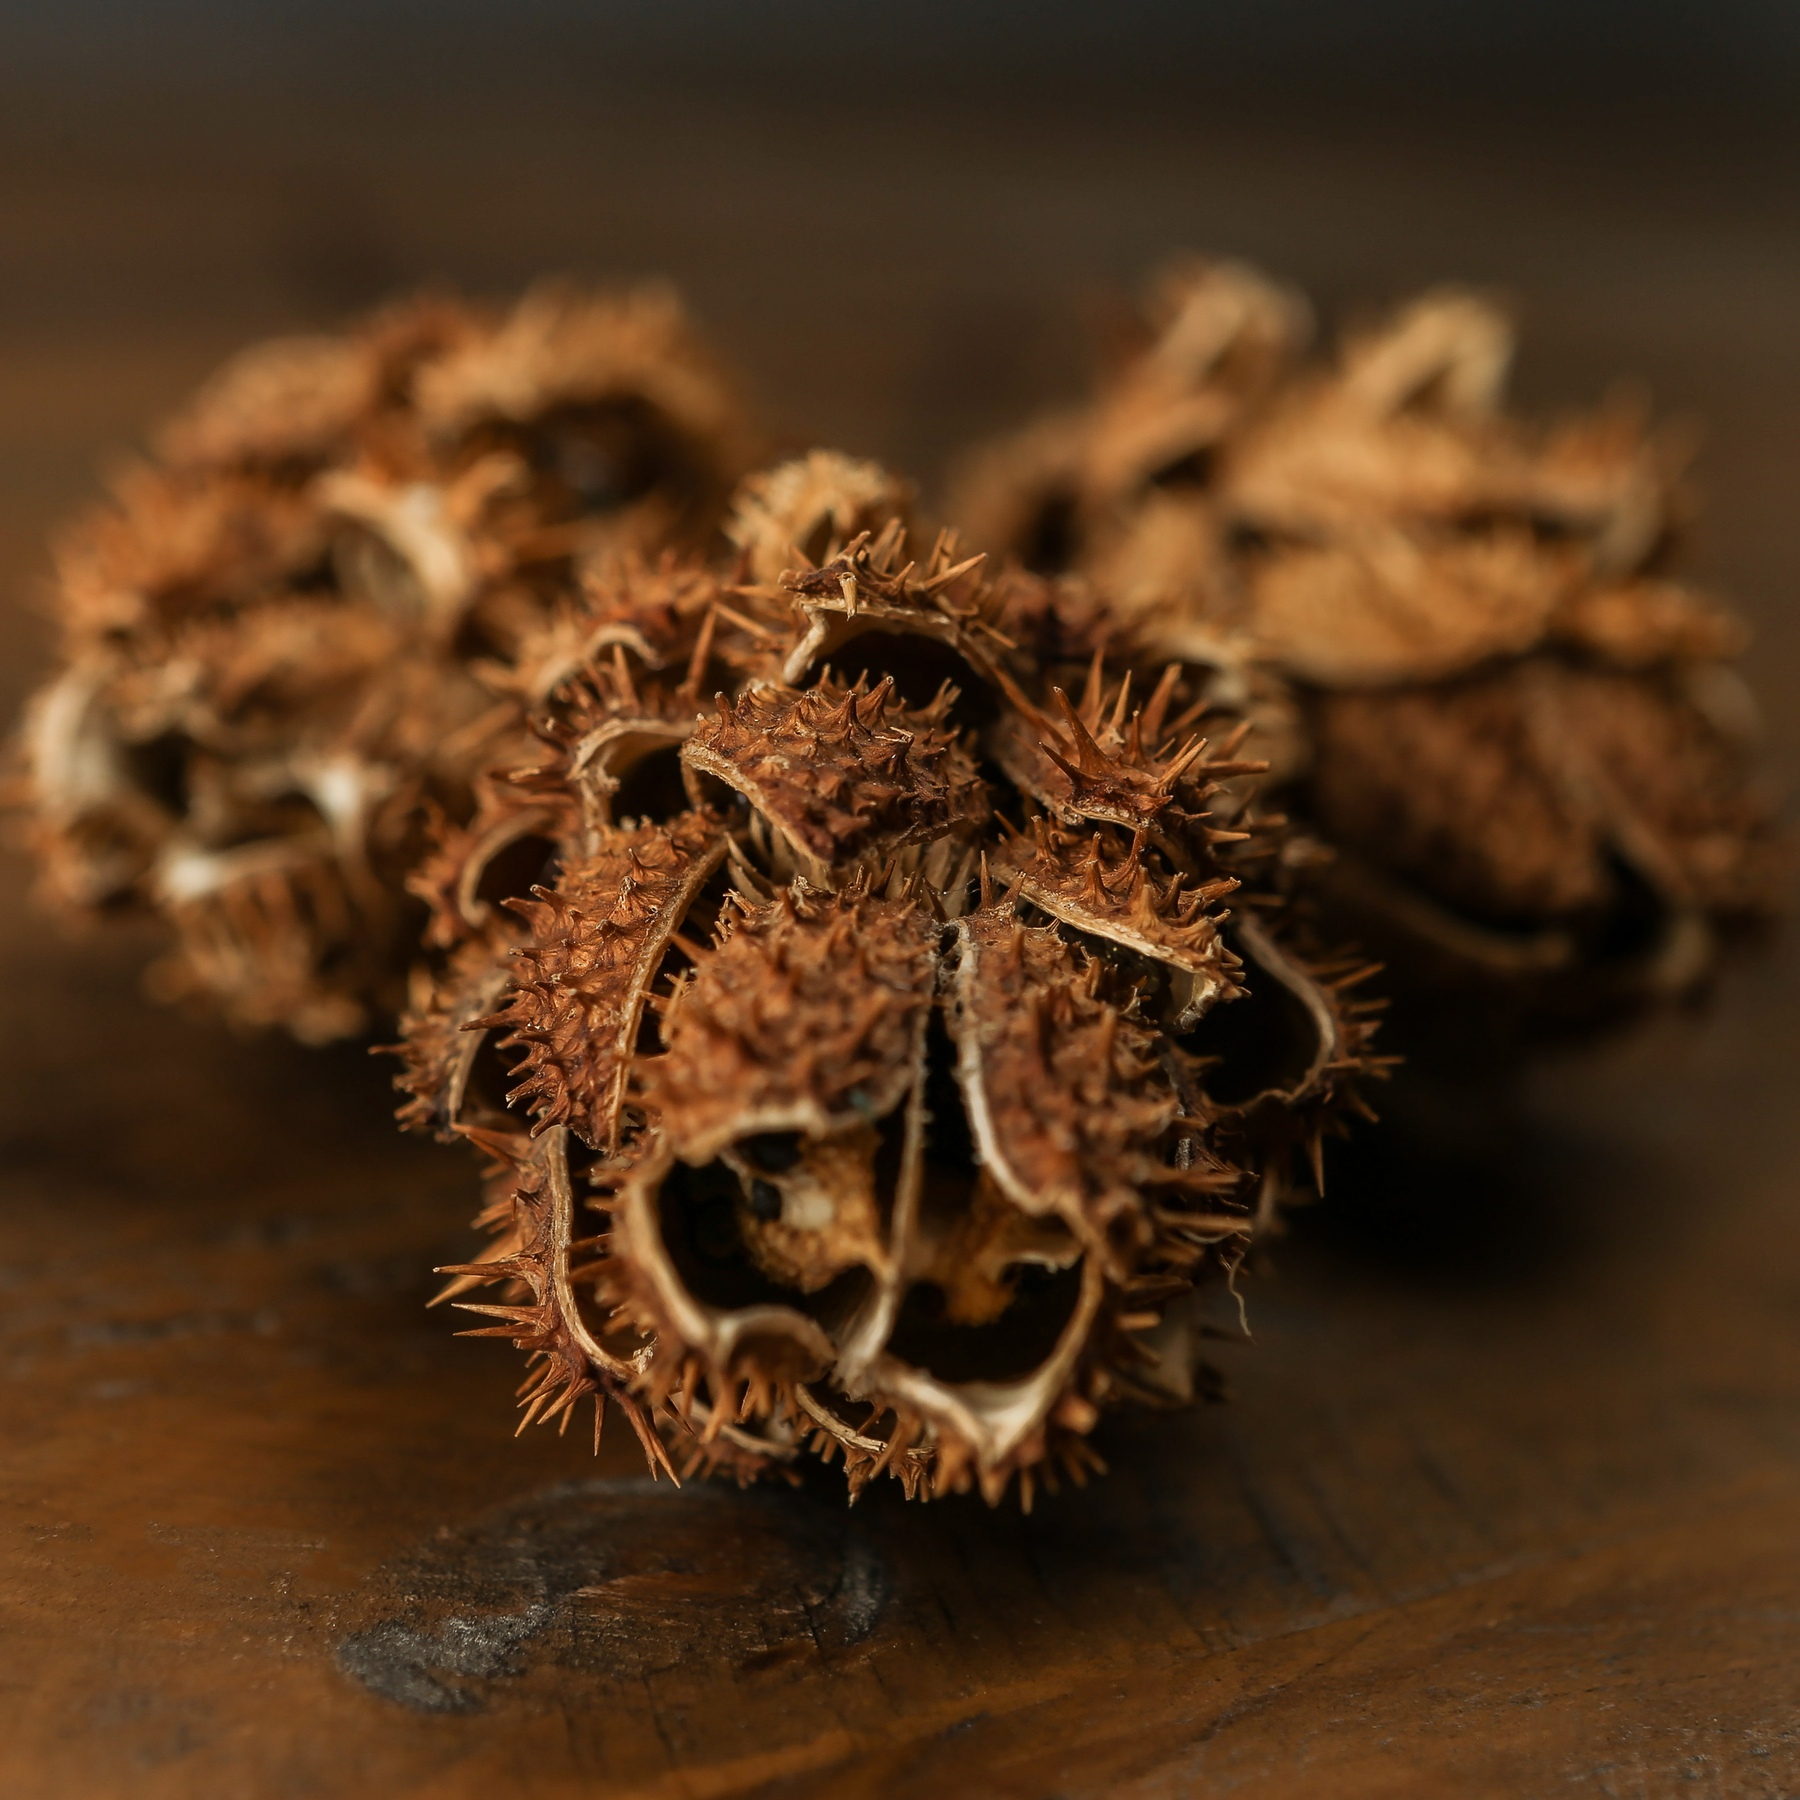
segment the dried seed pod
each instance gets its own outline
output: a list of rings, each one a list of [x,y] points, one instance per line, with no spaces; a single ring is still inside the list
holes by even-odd
[[[1518,1031],[1581,1030],[1693,992],[1715,969],[1724,934],[1756,925],[1777,911],[1790,859],[1773,830],[1769,799],[1745,777],[1746,745],[1717,704],[1722,669],[1676,665],[1645,671],[1620,670],[1540,653],[1428,687],[1313,695],[1307,707],[1318,760],[1308,790],[1310,812],[1339,853],[1320,878],[1332,912],[1404,965],[1403,991],[1436,991],[1449,1010],[1472,991],[1499,995],[1481,1030],[1494,1032],[1510,1009]]]
[[[815,451],[745,480],[735,498],[725,534],[743,555],[750,579],[764,584],[776,581],[784,570],[808,563],[818,566],[831,561],[859,533],[879,531],[893,518],[907,519],[913,488],[877,464],[825,449]]]
[[[517,1288],[481,1311],[543,1363],[526,1390],[531,1416],[566,1420],[583,1396],[618,1400],[656,1461],[756,1474],[811,1448],[844,1458],[853,1491],[884,1470],[919,1494],[1086,1475],[1086,1435],[1105,1402],[1192,1395],[1194,1370],[1172,1305],[1208,1273],[1233,1269],[1289,1158],[1354,1105],[1355,1076],[1378,1068],[1347,968],[1314,968],[1270,892],[1228,908],[1251,847],[1227,785],[1260,768],[1196,735],[1202,700],[1179,664],[1154,674],[1097,652],[1107,622],[1081,592],[1016,573],[991,579],[947,537],[915,560],[898,519],[766,582],[741,583],[702,562],[622,563],[592,577],[545,659],[537,726],[548,756],[496,787],[469,828],[445,827],[420,877],[450,956],[407,1018],[407,1122],[469,1137],[501,1163],[485,1219],[498,1238],[491,1258],[452,1269],[447,1298],[485,1281]],[[517,833],[549,833],[548,862],[496,912],[482,912]],[[574,1195],[585,1186],[608,1227],[584,1236]],[[1238,1008],[1251,1024],[1223,1051],[1214,1021]]]
[[[1192,259],[1171,264],[1151,286],[1134,352],[1114,371],[1087,408],[1047,415],[1010,437],[967,454],[953,482],[950,511],[972,540],[1047,573],[1085,565],[1151,490],[1206,488],[1220,456],[1287,377],[1311,334],[1311,315],[1303,298],[1242,264]]]
[[[416,387],[420,424],[437,453],[455,466],[501,456],[522,467],[524,478],[508,485],[485,529],[505,539],[514,558],[527,569],[579,555],[710,541],[734,486],[752,464],[755,442],[735,394],[691,328],[676,293],[664,284],[649,284],[616,295],[592,295],[564,284],[546,283],[530,291],[496,327],[422,369]]]
[[[1416,995],[1410,1025],[1441,1037],[1478,1004],[1487,1049],[1510,1042],[1498,1013],[1525,1033],[1592,1025],[1693,988],[1714,968],[1724,934],[1777,910],[1785,859],[1751,769],[1746,700],[1729,666],[1745,635],[1722,606],[1658,573],[1683,512],[1679,447],[1624,399],[1549,430],[1529,427],[1503,410],[1512,330],[1491,303],[1451,290],[1424,295],[1378,327],[1349,337],[1332,367],[1297,365],[1301,308],[1233,271],[1188,264],[1157,299],[1150,342],[1079,415],[1064,413],[986,455],[983,475],[950,510],[990,546],[1040,558],[1051,541],[1148,643],[1214,668],[1213,697],[1256,721],[1273,797],[1337,854],[1313,865],[1325,918],[1387,959],[1397,989]],[[1207,356],[1186,355],[1196,319],[1214,321]],[[1043,446],[1056,438],[1061,487],[1047,481]]]
[[[62,666],[27,711],[25,796],[48,898],[62,912],[149,908],[170,924],[176,947],[152,974],[159,992],[205,999],[240,1024],[284,1026],[309,1042],[355,1033],[398,1010],[418,925],[404,882],[423,849],[426,812],[469,819],[474,777],[520,729],[512,695],[585,559],[670,541],[707,543],[746,459],[743,419],[664,289],[597,297],[543,288],[497,319],[437,298],[393,308],[343,336],[277,340],[234,358],[156,438],[157,459],[134,469],[58,549],[55,598],[63,631]]]

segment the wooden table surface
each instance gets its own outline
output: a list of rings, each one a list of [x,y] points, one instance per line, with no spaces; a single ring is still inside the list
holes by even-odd
[[[1275,1246],[1248,1291],[1255,1344],[1227,1353],[1230,1405],[1103,1427],[1110,1476],[1031,1515],[875,1493],[847,1512],[834,1476],[786,1493],[650,1485],[624,1443],[510,1437],[514,1359],[423,1310],[431,1265],[460,1255],[474,1187],[464,1156],[393,1132],[384,1069],[362,1053],[238,1039],[140,999],[141,934],[69,942],[29,908],[16,858],[0,875],[0,1789],[17,1800],[212,1800],[219,1796],[925,1795],[1782,1796],[1800,1791],[1800,965],[1794,941],[1733,973],[1710,1010],[1535,1077],[1521,1112],[1482,1151],[1408,1173],[1378,1159]],[[668,269],[682,280],[786,429],[930,468],[954,441],[1075,380],[1075,302],[1180,243],[1248,252],[1343,306],[1452,274],[1504,286],[1525,308],[1524,391],[1539,403],[1590,395],[1621,369],[1711,421],[1698,566],[1737,593],[1762,632],[1752,669],[1781,771],[1800,770],[1800,244],[1790,183],[1759,157],[1466,135],[1425,142],[1256,125],[879,116],[804,143],[766,118],[642,107],[572,117],[258,136],[64,145],[0,176],[0,573],[21,594],[42,574],[41,538],[101,458],[243,336],[331,315],[381,284],[439,270],[497,287],[540,267]],[[4,627],[7,698],[42,668],[42,630],[21,610]]]

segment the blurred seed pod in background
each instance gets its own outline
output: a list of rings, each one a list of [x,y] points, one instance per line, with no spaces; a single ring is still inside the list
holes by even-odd
[[[1680,447],[1625,397],[1549,429],[1525,425],[1502,407],[1513,332],[1500,310],[1467,292],[1432,292],[1346,342],[1329,366],[1302,360],[1307,314],[1299,299],[1237,266],[1186,262],[1153,289],[1142,346],[1081,411],[1062,414],[966,460],[947,510],[978,544],[1087,577],[1145,641],[1215,669],[1214,697],[1256,719],[1272,797],[1334,853],[1315,860],[1313,882],[1326,920],[1385,959],[1396,998],[1410,997],[1402,1040],[1508,1057],[1522,1038],[1594,1027],[1701,987],[1729,937],[1780,911],[1788,859],[1754,768],[1755,713],[1732,665],[1746,638],[1729,611],[1666,573],[1683,510]]]
[[[817,448],[803,456],[748,478],[735,497],[725,534],[743,557],[747,579],[765,584],[775,582],[786,569],[830,561],[842,547],[862,532],[876,533],[896,517],[910,527],[913,487],[876,463]]]
[[[234,358],[156,438],[153,457],[120,475],[108,500],[66,535],[57,554],[53,604],[61,634],[60,667],[26,714],[24,799],[49,901],[60,911],[151,910],[168,923],[175,946],[151,976],[163,995],[201,1000],[243,1025],[280,1025],[311,1042],[357,1033],[397,1008],[419,921],[402,884],[421,851],[427,811],[467,816],[473,780],[518,724],[506,677],[584,564],[623,553],[712,543],[752,442],[739,406],[663,287],[598,296],[545,286],[497,316],[437,298],[394,307],[343,336],[275,340]]]
[[[1182,664],[1146,665],[1081,589],[961,558],[951,537],[916,551],[898,518],[762,582],[701,560],[619,563],[583,588],[581,659],[543,691],[540,757],[491,782],[469,827],[445,827],[417,885],[433,909],[437,972],[419,977],[402,1047],[408,1123],[471,1139],[490,1159],[489,1254],[454,1271],[447,1292],[532,1355],[526,1418],[566,1420],[584,1397],[622,1409],[656,1462],[757,1474],[811,1449],[844,1460],[852,1490],[885,1471],[918,1494],[1082,1478],[1096,1461],[1086,1436],[1104,1404],[1193,1397],[1197,1322],[1181,1303],[1200,1279],[1234,1272],[1259,1215],[1372,1073],[1373,1005],[1355,997],[1364,968],[1314,954],[1299,916],[1282,904],[1278,825],[1259,833],[1246,794],[1261,765],[1196,734],[1206,703]],[[815,484],[825,465],[815,458],[755,483],[745,516]],[[868,472],[838,464],[839,496],[782,517],[850,522]]]

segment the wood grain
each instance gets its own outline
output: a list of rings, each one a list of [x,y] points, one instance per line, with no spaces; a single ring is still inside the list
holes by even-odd
[[[394,1133],[384,1069],[361,1053],[236,1040],[140,1000],[141,934],[66,940],[30,909],[16,860],[0,890],[0,1787],[23,1800],[253,1796],[1234,1795],[1780,1796],[1800,1789],[1800,968],[1792,943],[1734,976],[1710,1011],[1538,1077],[1516,1107],[1421,1154],[1378,1142],[1336,1170],[1334,1195],[1274,1247],[1248,1290],[1255,1344],[1227,1353],[1230,1405],[1106,1427],[1107,1479],[1021,1515],[878,1493],[846,1512],[835,1478],[775,1493],[650,1485],[627,1444],[510,1436],[511,1359],[424,1310],[432,1265],[463,1254],[474,1186],[463,1156]],[[1576,172],[1224,128],[1173,138],[1116,120],[1075,139],[1044,124],[874,122],[835,162],[713,122],[611,189],[594,185],[636,127],[621,119],[531,126],[497,162],[407,133],[289,151],[368,173],[353,206],[327,181],[299,224],[270,202],[280,159],[253,135],[230,166],[155,153],[8,175],[0,196],[10,307],[0,322],[0,566],[21,591],[93,464],[241,335],[330,313],[360,284],[442,269],[498,284],[543,265],[664,266],[687,282],[790,428],[932,467],[952,442],[1074,374],[1067,321],[1074,292],[1182,241],[1255,251],[1341,300],[1452,272],[1505,280],[1528,305],[1527,388],[1546,399],[1590,393],[1622,364],[1714,420],[1701,565],[1738,591],[1763,631],[1754,673],[1783,768],[1800,765],[1800,513],[1799,275],[1788,199],[1764,187],[1730,215],[1634,191],[1601,147]],[[852,197],[887,222],[832,283],[799,280],[765,234],[816,241]],[[9,696],[42,664],[23,613],[5,629]]]

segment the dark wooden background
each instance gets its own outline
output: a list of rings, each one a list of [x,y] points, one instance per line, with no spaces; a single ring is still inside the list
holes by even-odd
[[[392,1132],[385,1070],[362,1054],[235,1039],[141,1000],[142,937],[67,938],[29,908],[17,858],[0,871],[0,1789],[20,1800],[211,1800],[215,1796],[915,1795],[1780,1796],[1800,1791],[1800,966],[1796,940],[1735,971],[1709,1010],[1535,1075],[1522,1110],[1461,1157],[1348,1183],[1276,1246],[1248,1291],[1255,1345],[1229,1352],[1230,1406],[1106,1426],[1107,1480],[1029,1517],[877,1493],[847,1513],[831,1479],[789,1494],[651,1487],[624,1444],[510,1438],[514,1359],[423,1311],[431,1265],[462,1254],[473,1186],[464,1157]],[[245,337],[323,320],[434,272],[497,291],[540,269],[674,274],[791,441],[830,441],[932,474],[950,446],[1080,382],[1082,309],[1173,247],[1244,253],[1310,285],[1331,318],[1449,276],[1514,295],[1528,334],[1519,385],[1534,406],[1588,398],[1622,372],[1710,426],[1695,563],[1751,613],[1775,766],[1800,772],[1800,188],[1791,136],[1747,113],[1630,108],[1149,107],[1121,97],[901,93],[864,69],[793,92],[665,87],[490,103],[471,87],[342,101],[322,78],[269,102],[215,83],[205,113],[135,95],[16,94],[0,163],[0,578],[28,603],[51,522],[89,490],[96,465]],[[0,636],[8,703],[43,668],[45,631],[19,607]]]

